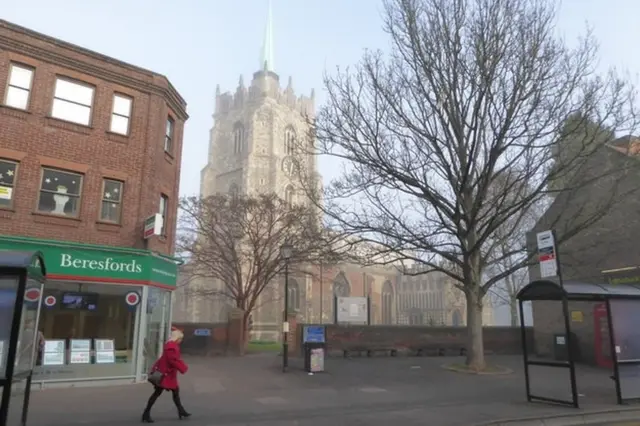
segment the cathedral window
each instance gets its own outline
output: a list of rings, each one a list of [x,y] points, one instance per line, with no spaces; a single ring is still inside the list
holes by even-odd
[[[238,184],[232,183],[230,186],[229,191],[229,195],[234,198],[236,198],[239,194],[239,189],[237,185]]]
[[[236,123],[234,126],[233,139],[233,152],[236,154],[241,153],[244,149],[245,134],[244,130],[244,126],[240,123]]]
[[[292,126],[288,126],[285,130],[284,137],[284,146],[286,155],[293,155],[295,151],[296,135],[295,131]]]
[[[285,188],[285,199],[286,203],[290,206],[292,206],[294,202],[294,190],[292,186],[290,185]]]

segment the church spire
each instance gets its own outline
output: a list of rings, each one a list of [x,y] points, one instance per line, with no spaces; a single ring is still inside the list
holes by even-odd
[[[268,5],[267,21],[265,30],[265,34],[260,62],[260,66],[259,70],[275,72],[274,66],[273,37],[272,10],[271,0],[269,0]]]

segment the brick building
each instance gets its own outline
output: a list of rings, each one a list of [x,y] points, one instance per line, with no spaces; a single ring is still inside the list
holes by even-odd
[[[49,278],[49,288],[45,290],[46,307],[41,316],[41,329],[47,342],[35,380],[44,383],[92,378],[105,379],[116,377],[130,381],[140,380],[147,364],[157,355],[170,317],[170,291],[175,288],[177,263],[173,258],[183,130],[187,117],[185,101],[164,76],[0,20],[0,249],[41,250],[44,256]],[[157,217],[156,235],[143,239],[145,218]]]
[[[624,276],[625,282],[640,282],[637,266],[640,265],[640,253],[634,236],[640,228],[636,216],[640,210],[640,202],[638,198],[638,181],[640,177],[640,164],[638,160],[640,142],[639,138],[626,136],[605,143],[589,157],[572,178],[571,189],[560,193],[527,237],[529,250],[536,251],[536,233],[544,230],[555,229],[559,243],[557,248],[563,280],[597,284],[609,281],[612,276],[606,271],[628,269],[629,276]],[[607,329],[606,307],[602,303],[575,301],[568,303],[571,312],[572,330],[576,335],[579,345],[579,358],[587,363],[609,366],[611,362]],[[554,335],[564,332],[561,302],[535,301],[532,306],[536,352],[542,356],[553,356]],[[529,268],[530,281],[540,279],[540,269],[537,263]],[[593,219],[597,221],[581,228],[580,223],[587,223]]]

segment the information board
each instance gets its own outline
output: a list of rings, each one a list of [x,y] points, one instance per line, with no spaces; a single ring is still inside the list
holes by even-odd
[[[303,331],[303,343],[325,343],[325,326],[304,326]]]
[[[95,363],[100,364],[115,363],[115,347],[114,340],[110,339],[94,339],[95,349]]]
[[[45,343],[43,353],[43,365],[65,365],[65,340],[46,340]]]
[[[324,372],[324,361],[325,357],[324,353],[324,349],[320,348],[315,348],[310,351],[310,372],[314,373],[319,372]]]
[[[91,339],[70,339],[70,347],[69,364],[89,364],[91,361]]]
[[[367,297],[337,297],[337,319],[338,323],[368,324],[368,304]]]

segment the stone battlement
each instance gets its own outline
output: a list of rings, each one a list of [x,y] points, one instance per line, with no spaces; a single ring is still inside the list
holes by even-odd
[[[254,73],[250,87],[246,87],[244,83],[243,76],[241,74],[235,93],[227,92],[221,93],[219,85],[216,90],[215,107],[215,116],[225,115],[233,111],[241,110],[251,105],[258,105],[263,103],[267,99],[273,99],[276,103],[298,112],[305,117],[313,117],[315,113],[315,95],[312,89],[310,96],[303,95],[297,96],[293,89],[292,78],[290,77],[286,88],[281,88],[278,75],[272,71],[265,70]]]

